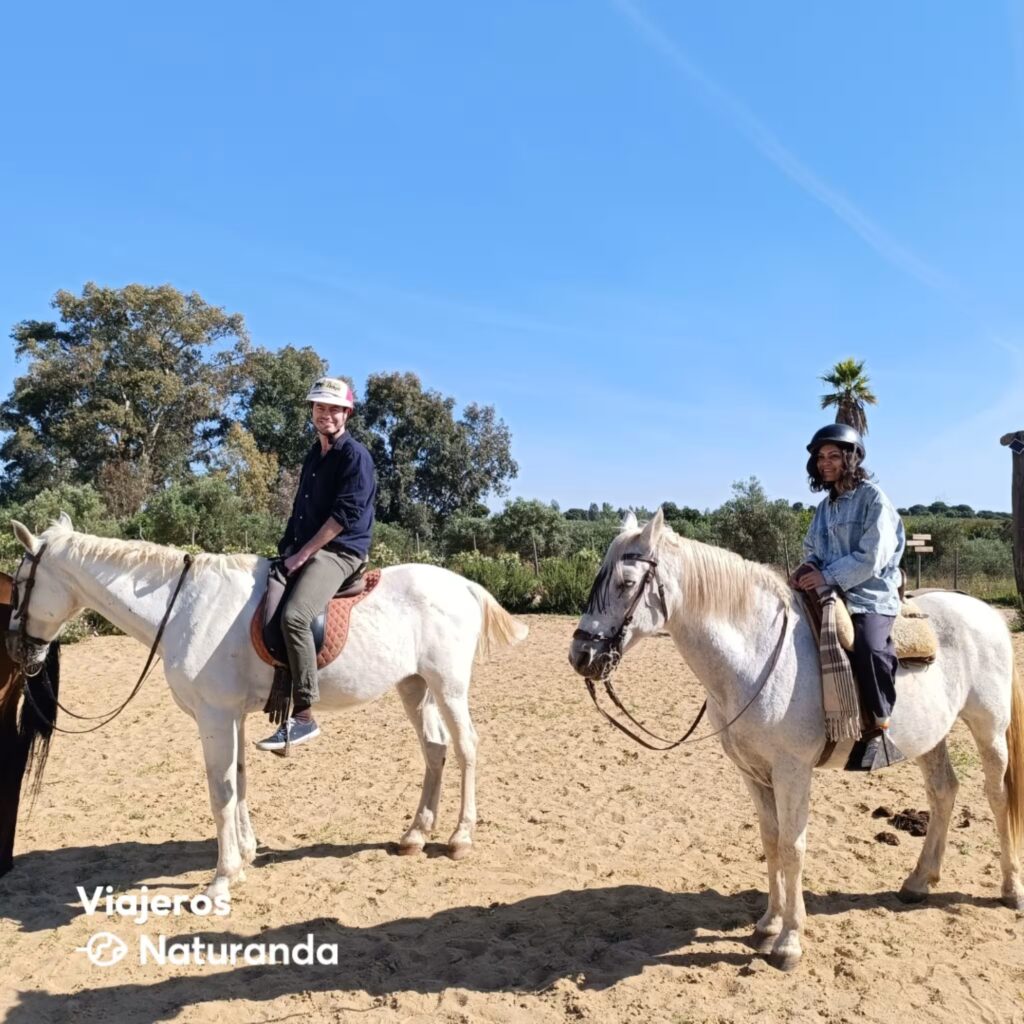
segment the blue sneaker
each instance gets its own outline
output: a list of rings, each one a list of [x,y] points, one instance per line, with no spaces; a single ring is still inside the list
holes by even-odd
[[[298,721],[291,716],[287,722],[281,725],[274,734],[263,740],[256,742],[255,746],[261,750],[278,752],[284,750],[288,742],[293,746],[315,739],[320,733],[319,727],[314,720],[304,721]]]

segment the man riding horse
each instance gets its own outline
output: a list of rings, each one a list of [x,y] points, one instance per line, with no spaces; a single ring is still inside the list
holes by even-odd
[[[256,744],[259,749],[276,751],[317,738],[319,730],[312,713],[312,705],[319,699],[316,650],[311,625],[343,583],[367,563],[374,520],[374,506],[377,486],[374,466],[369,451],[345,430],[355,404],[351,387],[342,379],[323,377],[316,381],[307,395],[317,439],[304,460],[291,516],[278,548],[289,580],[281,621],[293,688],[294,714],[270,736]]]

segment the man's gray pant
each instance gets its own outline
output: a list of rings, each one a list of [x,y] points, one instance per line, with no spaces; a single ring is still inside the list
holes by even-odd
[[[312,556],[299,572],[297,581],[290,587],[284,599],[284,607],[281,617],[282,632],[293,683],[293,699],[299,705],[315,703],[319,698],[315,645],[311,628],[312,621],[322,613],[343,582],[363,564],[365,559],[357,554],[322,549]]]

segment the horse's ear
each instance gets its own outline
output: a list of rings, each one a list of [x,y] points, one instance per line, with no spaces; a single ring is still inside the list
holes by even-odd
[[[61,509],[57,522],[59,526],[70,531],[73,531],[73,525],[70,516]]]
[[[644,528],[641,538],[646,544],[649,549],[653,549],[656,545],[665,527],[663,510],[659,507],[657,512]]]
[[[634,513],[630,510],[624,516],[620,524],[620,532],[632,531],[638,529],[638,522]]]
[[[15,537],[27,552],[34,554],[37,546],[37,540],[30,530],[20,522],[16,520],[11,520],[11,526]]]

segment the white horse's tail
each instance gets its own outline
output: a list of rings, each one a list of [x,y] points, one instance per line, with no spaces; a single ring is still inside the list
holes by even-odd
[[[1017,848],[1024,847],[1024,683],[1015,661],[1013,670],[1010,725],[1007,732],[1008,752],[1008,760],[1005,778],[1008,802],[1008,824],[1011,842]]]
[[[483,620],[477,646],[476,656],[478,661],[485,657],[494,650],[517,643],[525,638],[529,631],[528,627],[511,616],[492,596],[486,589],[471,581],[466,581],[467,585],[480,606]]]

